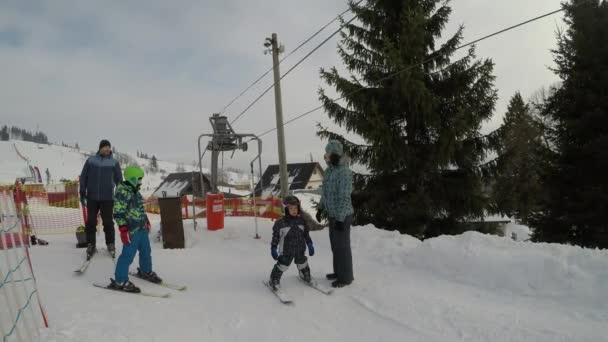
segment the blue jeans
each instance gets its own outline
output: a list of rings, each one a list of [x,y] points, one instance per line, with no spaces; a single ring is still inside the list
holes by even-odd
[[[152,268],[151,249],[147,229],[142,229],[131,235],[130,236],[131,243],[123,245],[122,251],[117,262],[115,274],[115,280],[118,282],[123,282],[129,280],[128,275],[129,267],[133,261],[135,255],[139,250],[139,265],[142,272],[151,272]]]

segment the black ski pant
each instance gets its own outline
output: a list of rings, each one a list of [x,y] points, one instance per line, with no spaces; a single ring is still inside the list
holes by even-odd
[[[271,275],[271,279],[279,281],[281,277],[284,272],[288,270],[292,262],[294,260],[299,271],[300,271],[308,267],[307,257],[305,255],[305,250],[301,250],[303,251],[299,251],[293,255],[280,255],[277,260],[277,262],[273,268]]]
[[[113,218],[113,201],[103,201],[87,200],[87,216],[86,229],[87,243],[90,244],[96,245],[96,230],[98,213],[101,212],[101,216],[104,229],[106,245],[111,243],[115,243],[115,232]]]
[[[331,248],[333,256],[333,269],[338,281],[349,284],[354,280],[353,271],[352,253],[351,249],[350,236],[352,220],[352,216],[346,216],[344,223],[344,230],[337,230],[335,227],[336,220],[332,218],[329,219],[329,233]]]

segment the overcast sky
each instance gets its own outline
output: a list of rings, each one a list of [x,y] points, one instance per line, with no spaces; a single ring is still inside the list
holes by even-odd
[[[271,56],[263,54],[263,40],[275,31],[288,52],[347,7],[345,0],[266,0],[262,1],[226,0],[207,1],[183,0],[168,1],[162,0],[134,1],[0,0],[0,125],[14,125],[33,130],[39,127],[54,141],[78,142],[82,148],[95,149],[100,139],[108,139],[120,150],[131,152],[142,150],[161,159],[191,161],[196,159],[196,139],[200,133],[211,133],[208,116],[221,110],[227,102],[271,66]],[[496,86],[500,97],[493,119],[484,125],[484,132],[499,127],[509,98],[519,89],[526,98],[541,87],[554,83],[558,78],[548,69],[553,63],[550,51],[555,45],[555,30],[563,26],[562,15],[558,14],[477,44],[478,58],[491,58],[495,63]],[[455,0],[450,3],[454,11],[444,35],[452,34],[458,25],[465,24],[465,43],[526,19],[560,8],[560,0]],[[317,91],[323,85],[318,75],[319,68],[342,65],[336,53],[337,39],[332,39],[282,82],[284,116],[287,120],[319,105]],[[316,137],[315,123],[329,123],[324,111],[318,111],[286,127],[287,157],[289,162],[308,161],[311,152],[316,160],[321,160],[324,143]],[[274,96],[271,92],[234,125],[236,132],[258,134],[275,126]],[[273,81],[268,77],[227,110],[228,118],[233,118]],[[307,46],[290,57],[280,66],[283,72],[337,28],[335,24]],[[263,165],[277,162],[276,133],[264,136]],[[244,168],[254,156],[252,147],[248,153],[237,152],[233,160],[226,156],[225,166]]]

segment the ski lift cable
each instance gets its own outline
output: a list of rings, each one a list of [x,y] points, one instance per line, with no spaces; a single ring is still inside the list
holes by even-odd
[[[449,52],[452,53],[480,42],[507,32],[520,27],[544,18],[558,13],[565,10],[561,8],[527,20],[487,35],[457,47]],[[444,55],[445,54],[438,54],[421,62],[404,68],[377,80],[374,82],[379,83],[391,79],[403,73],[426,64]],[[284,126],[324,108],[324,105],[320,105],[286,121],[283,125]],[[329,100],[332,102],[337,102],[363,90],[367,88],[361,88],[348,93],[338,98]],[[275,127],[264,132],[258,135],[259,138],[274,131],[278,128]]]
[[[310,36],[300,44],[293,50],[279,61],[279,65],[284,61],[317,36],[328,27],[345,14],[352,10],[350,7],[345,10],[335,17],[330,21]],[[248,91],[254,86],[258,83],[271,72],[273,71],[273,67],[271,67],[234,98],[226,105],[224,107],[221,112],[225,114],[225,111]],[[364,0],[359,0],[355,5],[355,6],[361,3]]]

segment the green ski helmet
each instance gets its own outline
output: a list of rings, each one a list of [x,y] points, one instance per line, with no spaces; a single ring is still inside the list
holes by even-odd
[[[138,166],[132,166],[130,165],[125,168],[124,172],[124,176],[126,181],[134,186],[137,186],[138,179],[143,178],[144,176],[144,171]]]

